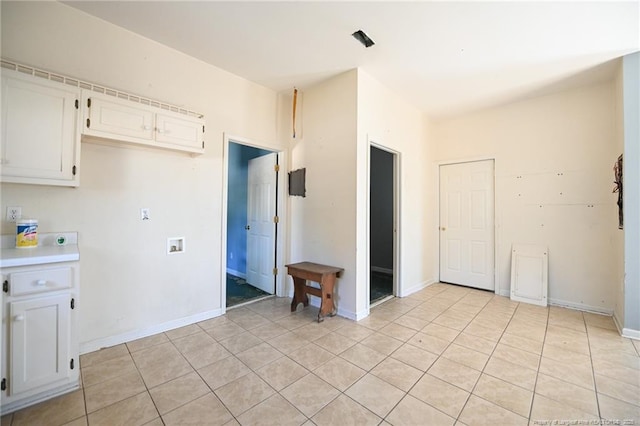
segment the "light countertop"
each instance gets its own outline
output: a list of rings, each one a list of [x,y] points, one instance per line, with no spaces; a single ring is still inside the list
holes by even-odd
[[[45,264],[61,262],[76,261],[80,258],[76,232],[62,232],[58,233],[38,233],[38,246],[30,248],[15,248],[15,235],[2,235],[0,238],[0,268]],[[66,239],[65,245],[56,245],[56,237],[62,234]]]

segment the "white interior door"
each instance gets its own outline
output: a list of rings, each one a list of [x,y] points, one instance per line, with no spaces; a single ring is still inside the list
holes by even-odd
[[[277,161],[277,153],[273,153],[249,160],[248,169],[247,252],[247,282],[252,285],[268,293],[273,294],[275,285],[273,270],[275,266],[275,235],[276,225],[274,219],[276,211],[276,193],[277,173],[275,169]]]
[[[489,290],[495,290],[494,254],[494,160],[481,161],[444,165],[440,166],[440,281]]]

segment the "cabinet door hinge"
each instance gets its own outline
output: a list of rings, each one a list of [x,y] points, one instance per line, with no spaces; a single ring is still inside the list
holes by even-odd
[[[274,216],[273,219],[273,223],[277,223],[275,224],[279,223],[279,218],[278,216]]]
[[[72,298],[70,303],[70,307],[71,309],[75,309],[75,300],[76,299]]]
[[[77,169],[75,165],[72,168],[72,172],[73,176],[75,176],[77,171]]]
[[[74,364],[74,360],[73,357],[70,361],[70,369],[73,370],[75,366]]]
[[[4,280],[2,288],[3,292],[8,293],[8,291],[9,285],[8,280]]]
[[[75,108],[78,109],[79,109],[79,101],[77,98],[75,101]]]
[[[281,167],[277,164],[275,165],[274,166],[274,170],[275,172],[279,172],[280,168]]]
[[[91,98],[88,98],[87,101],[87,107],[89,107],[90,109],[91,105]]]
[[[87,118],[86,123],[86,127],[89,128],[90,128],[90,120],[91,119]]]
[[[278,273],[278,268],[273,268],[273,275],[277,275]]]
[[[2,378],[2,379],[0,383],[0,390],[6,390],[7,387],[6,378]]]
[[[206,148],[205,147],[205,143],[206,142],[202,141],[202,149]]]
[[[205,127],[203,124],[202,129],[203,129],[202,131],[204,134],[205,130]]]

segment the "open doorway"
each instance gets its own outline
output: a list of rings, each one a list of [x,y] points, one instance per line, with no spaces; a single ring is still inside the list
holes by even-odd
[[[370,304],[374,304],[394,295],[394,286],[396,275],[395,270],[396,202],[397,198],[395,192],[395,174],[396,154],[372,145],[370,149],[370,244],[370,277],[369,281],[370,287],[369,298]]]
[[[231,307],[268,296],[275,293],[276,240],[277,192],[277,169],[278,155],[274,152],[229,141],[228,158],[227,200],[226,289],[226,308]]]

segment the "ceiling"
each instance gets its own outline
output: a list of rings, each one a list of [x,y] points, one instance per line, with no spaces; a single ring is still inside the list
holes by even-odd
[[[71,1],[66,4],[277,91],[289,91],[296,87],[302,90],[336,74],[358,67],[435,119],[448,117],[537,95],[612,78],[616,65],[612,60],[640,49],[640,1],[614,2],[437,2],[361,1],[353,2],[259,1],[255,2],[233,1]],[[376,42],[367,49],[350,35],[359,28],[364,31]]]

